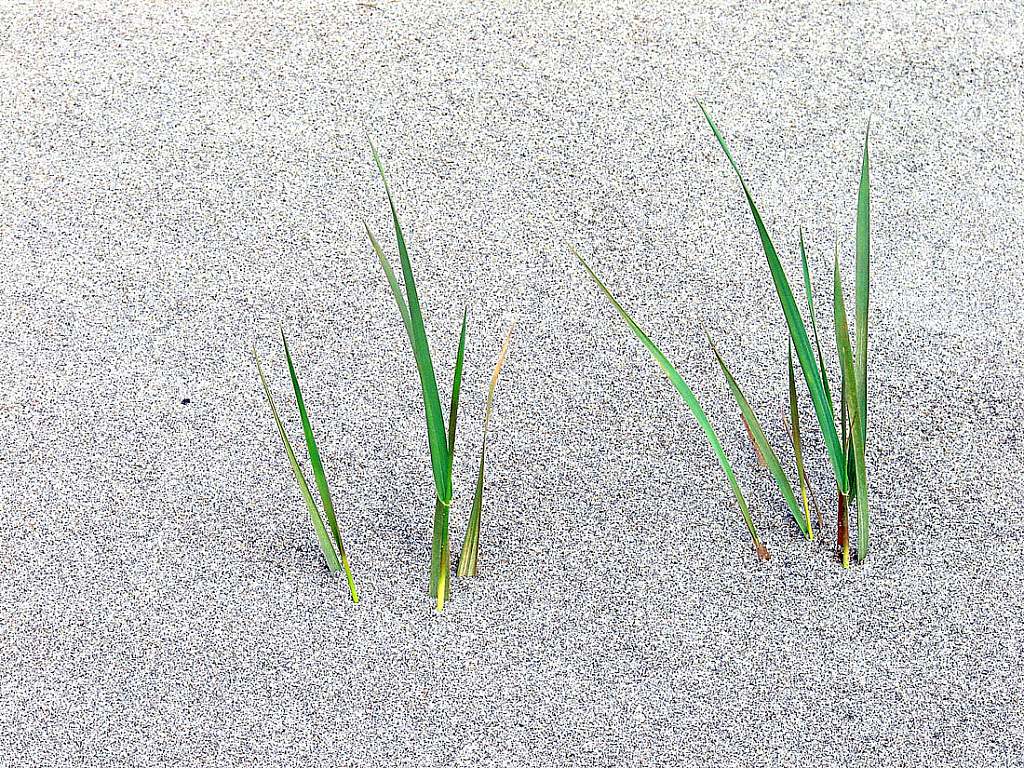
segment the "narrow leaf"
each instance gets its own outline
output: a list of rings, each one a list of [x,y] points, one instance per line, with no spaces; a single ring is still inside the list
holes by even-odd
[[[811,537],[809,522],[805,522],[797,500],[786,475],[774,451],[771,447],[752,409],[713,341],[708,332],[708,340],[735,399],[752,434],[793,516],[805,537]]]
[[[865,135],[858,199],[856,242],[855,322],[856,338],[856,352],[854,360],[854,370],[859,400],[860,432],[860,444],[854,448],[862,455],[857,457],[858,560],[862,561],[868,552],[869,538],[868,501],[866,497],[866,455],[867,390],[868,323],[870,274],[870,197],[868,144],[870,129],[870,122]]]
[[[463,369],[468,311],[468,305],[464,311],[453,379],[452,392],[450,404],[448,432],[449,476],[449,485],[451,482],[451,474],[454,457],[454,450],[457,415]]]
[[[353,601],[358,602],[351,573],[348,567],[328,483],[298,382],[296,373],[282,327],[281,333],[287,361],[310,459],[324,511],[336,544],[338,553],[346,573]]]
[[[402,268],[409,313],[410,338],[419,374],[424,402],[432,467],[438,497],[447,506],[451,500],[451,489],[447,474],[448,460],[446,433],[435,375],[411,263],[394,201],[377,151],[370,141],[372,153],[384,184],[391,211]]]
[[[792,344],[788,343],[788,350],[789,419],[787,429],[794,451],[803,508],[809,534],[809,538],[813,540],[813,529],[811,523],[808,495],[808,482],[803,461],[799,419],[799,406],[797,394],[792,351]]]
[[[342,568],[328,534],[287,436],[277,410],[261,367],[257,352],[254,344],[253,352],[261,382],[266,396],[272,410],[276,425],[287,455],[288,459],[306,505],[322,552],[329,568],[332,573],[342,570]]]
[[[669,378],[688,406],[710,442],[719,461],[726,474],[760,560],[769,560],[767,548],[759,541],[754,524],[734,473],[721,445],[704,411],[683,378],[646,334],[631,318],[574,248],[570,245],[571,249],[617,311],[637,337],[650,353]]]
[[[364,226],[374,249],[384,271],[403,320],[403,324],[412,344],[413,338],[410,314],[401,288],[390,263],[367,223],[364,220]]]
[[[834,304],[837,348],[845,382],[846,400],[850,421],[849,429],[856,469],[856,497],[858,509],[858,525],[859,527],[863,507],[864,520],[867,521],[867,494],[864,462],[865,454],[860,409],[860,400],[854,370],[854,361],[837,257],[835,262],[834,279]],[[864,559],[858,550],[858,560]],[[849,556],[844,553],[844,565]],[[860,545],[860,534],[858,530],[858,548]]]

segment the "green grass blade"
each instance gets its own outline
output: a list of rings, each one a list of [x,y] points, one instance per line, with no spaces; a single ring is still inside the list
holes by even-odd
[[[454,372],[449,414],[448,437],[448,450],[449,462],[448,472],[450,484],[455,442],[457,415],[463,369],[468,311],[468,305],[464,312]]]
[[[257,352],[254,344],[253,352],[261,382],[266,396],[271,408],[278,431],[284,445],[288,459],[306,505],[322,552],[329,568],[332,573],[342,569],[328,533],[315,503],[287,436],[277,410],[261,367]]]
[[[393,197],[390,190],[383,167],[375,147],[370,143],[374,159],[383,181],[391,210],[402,268],[409,313],[409,323],[410,337],[420,379],[426,417],[432,467],[438,498],[447,506],[451,500],[451,488],[447,477],[448,457],[446,432],[432,360],[423,322],[422,314],[410,260]]]
[[[838,354],[844,378],[846,403],[850,418],[849,431],[856,470],[856,498],[858,510],[858,527],[862,515],[867,522],[867,499],[866,478],[864,463],[865,456],[863,439],[864,433],[861,424],[860,401],[854,369],[854,362],[837,256],[834,271],[834,298],[835,326]],[[862,560],[866,554],[866,547],[863,556],[858,550],[858,559]],[[844,552],[844,566],[848,561],[848,554]],[[858,531],[858,547],[860,547],[860,531]]]
[[[798,402],[792,350],[792,343],[787,344],[788,350],[789,420],[788,431],[793,446],[801,495],[801,499],[810,540],[813,540],[813,530],[811,522],[808,492],[808,484],[802,454],[802,444],[800,431]]]
[[[710,442],[719,461],[726,474],[758,555],[759,559],[768,559],[769,555],[766,547],[759,541],[754,524],[734,473],[721,445],[704,411],[683,378],[658,348],[622,307],[576,250],[570,245],[571,249],[617,311],[637,337],[647,349],[669,378],[688,406]]]
[[[860,435],[860,446],[855,448],[860,454],[857,464],[858,554],[858,561],[863,560],[868,551],[869,533],[868,509],[866,494],[866,464],[864,453],[866,449],[868,324],[870,273],[870,197],[868,144],[870,131],[870,122],[865,135],[858,199],[856,236],[855,330],[856,353],[854,360],[854,371],[859,399]]]
[[[364,220],[364,226],[374,249],[384,271],[403,320],[411,344],[413,339],[410,314],[403,293],[390,263],[367,223]]]
[[[799,234],[800,247],[804,285],[817,355],[819,370],[824,391],[834,418],[834,404],[828,380],[826,367],[824,361],[819,339],[816,322],[816,314],[814,308],[812,290],[806,253],[803,236],[801,227]]]
[[[493,399],[499,375],[507,353],[515,323],[513,320],[501,350],[491,380],[486,403],[483,433],[478,474],[471,514],[459,559],[457,577],[475,577],[477,573],[477,564],[481,521],[486,444]]]
[[[296,372],[282,327],[281,333],[290,375],[303,429],[309,455],[325,516],[337,547],[337,551],[345,571],[353,601],[358,602],[353,579],[347,561],[326,476],[299,385]]]
[[[713,341],[708,332],[708,340],[746,423],[756,442],[793,516],[805,537],[811,538],[809,521],[805,522],[795,495],[778,458],[768,441],[752,409]]]
[[[738,177],[755,222],[793,342],[803,371],[839,487],[844,493],[849,488],[843,452],[835,426],[834,415],[825,393],[821,378],[804,324],[783,268],[750,192],[733,158],[721,133],[703,106],[697,102]]]

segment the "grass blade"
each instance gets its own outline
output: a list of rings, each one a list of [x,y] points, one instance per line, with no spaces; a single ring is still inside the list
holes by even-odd
[[[808,494],[809,483],[806,475],[802,453],[802,444],[800,432],[798,402],[792,352],[792,343],[788,345],[789,421],[786,426],[793,446],[798,475],[802,503],[810,539],[813,540],[813,530],[811,522]],[[821,525],[819,510],[819,530]]]
[[[856,468],[856,492],[859,521],[862,504],[866,513],[867,500],[866,477],[864,470],[864,433],[862,428],[860,410],[860,401],[854,369],[854,361],[842,288],[837,253],[834,271],[834,298],[835,328],[838,354],[843,374],[846,406],[849,413],[849,431]],[[849,566],[849,555],[848,548],[849,538],[847,533],[843,555],[844,568]]]
[[[430,596],[437,599],[437,607],[440,611],[449,596],[449,578],[450,558],[448,538],[449,509],[452,497],[450,452],[435,374],[410,259],[396,208],[379,155],[371,140],[370,145],[374,160],[383,182],[391,211],[404,280],[407,311],[402,313],[409,336],[419,375],[426,419],[432,470],[435,483],[436,497],[431,556]],[[404,307],[396,279],[385,258],[380,258],[400,310]],[[380,259],[379,246],[370,235]]]
[[[383,182],[391,211],[402,268],[409,315],[408,329],[420,379],[427,424],[429,446],[433,473],[438,497],[446,507],[451,502],[451,487],[447,476],[448,458],[445,424],[441,409],[438,389],[411,264],[396,208],[381,161],[375,148],[370,141],[371,150]]]
[[[794,493],[786,475],[774,451],[771,447],[752,409],[713,341],[708,332],[708,340],[733,395],[743,415],[744,420],[753,436],[793,516],[805,537],[811,538],[809,520],[805,521]]]
[[[433,528],[431,596],[437,598],[437,610],[443,610],[444,603],[450,596],[450,543],[449,530],[450,504],[444,504],[439,498],[435,504],[435,515]],[[452,472],[458,407],[463,368],[468,311],[468,306],[464,312],[454,372],[449,414],[447,474],[448,487],[452,488]]]
[[[704,411],[683,378],[665,356],[622,307],[576,250],[570,245],[569,247],[601,289],[605,295],[633,332],[647,349],[669,378],[688,406],[710,442],[719,461],[726,474],[760,560],[766,560],[770,558],[767,548],[759,541],[754,524],[734,473],[721,445]]]
[[[413,342],[413,336],[409,311],[403,294],[391,265],[367,223],[364,220],[364,226],[374,249],[384,271],[403,320],[403,323],[411,343]]]
[[[322,552],[329,568],[332,573],[342,570],[342,568],[327,531],[296,458],[283,426],[261,367],[257,352],[254,344],[253,352],[261,382],[273,414],[278,431],[284,445],[288,459],[306,505]]]
[[[870,274],[870,197],[868,145],[870,130],[870,121],[865,136],[858,199],[856,235],[855,329],[856,351],[854,359],[854,371],[859,399],[860,434],[860,446],[855,445],[855,450],[860,454],[857,459],[858,560],[862,561],[868,553],[869,537],[868,502],[866,495],[866,455],[867,389],[868,321]]]
[[[454,452],[457,415],[463,368],[468,312],[468,305],[464,312],[454,372],[449,414],[448,442],[449,465],[448,470],[450,482]]]
[[[482,509],[483,485],[487,435],[494,393],[498,379],[509,345],[515,323],[513,320],[501,350],[490,383],[486,404],[479,467],[472,510],[459,559],[456,577],[475,577],[477,573],[477,565]]]
[[[335,513],[328,483],[299,385],[296,373],[284,333],[282,328],[281,333],[287,361],[310,459],[324,511],[336,544],[338,553],[348,581],[353,601],[358,602],[354,582],[347,561]]]
[[[849,488],[843,451],[835,427],[834,415],[825,393],[820,374],[801,315],[795,301],[783,268],[750,192],[719,130],[701,103],[697,102],[738,177],[755,222],[799,361],[803,371],[834,471],[839,489],[845,493]]]

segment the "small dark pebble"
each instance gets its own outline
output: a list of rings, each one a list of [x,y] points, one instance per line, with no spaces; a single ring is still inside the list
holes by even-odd
[[[181,404],[186,405],[190,403],[191,402],[190,398],[184,398],[181,402]]]

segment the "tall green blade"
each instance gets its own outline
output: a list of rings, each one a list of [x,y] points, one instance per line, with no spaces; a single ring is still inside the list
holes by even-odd
[[[396,208],[381,161],[375,148],[370,141],[372,153],[384,184],[391,211],[402,268],[409,313],[409,326],[412,347],[419,374],[424,402],[432,467],[438,497],[446,507],[451,502],[451,488],[447,474],[448,460],[446,432],[433,365],[411,264]]]
[[[834,416],[824,390],[821,378],[804,324],[782,266],[749,190],[719,130],[701,103],[697,102],[738,177],[753,216],[787,323],[807,384],[840,490],[844,492],[849,488],[843,452],[835,427]]]
[[[818,334],[808,264],[801,227],[799,234],[800,247],[804,285],[817,355],[822,384],[834,419],[834,404],[828,380],[826,367],[824,362]]]
[[[793,516],[805,537],[811,538],[809,520],[805,521],[800,509],[799,504],[778,458],[768,441],[752,409],[713,341],[708,332],[708,340],[733,395],[740,409],[744,419],[780,490]]]
[[[734,473],[721,445],[704,411],[683,378],[658,348],[622,307],[576,250],[570,245],[571,249],[617,311],[667,375],[688,406],[710,442],[719,461],[726,474],[751,537],[759,558],[763,560],[769,559],[767,548],[759,541],[754,524]]]
[[[457,415],[463,369],[468,311],[468,305],[464,310],[461,331],[454,372],[449,414],[448,437],[448,448],[449,462],[448,473],[450,482],[454,452]]]
[[[837,348],[844,379],[846,403],[850,418],[849,430],[856,469],[856,497],[858,512],[858,528],[863,513],[863,519],[867,522],[867,496],[865,467],[864,434],[860,409],[860,401],[854,369],[854,361],[842,288],[838,262],[836,257],[834,272],[834,305]],[[858,560],[862,560],[867,552],[860,553],[860,533],[858,529]]]
[[[859,450],[862,454],[866,449],[868,325],[870,272],[870,197],[868,144],[870,129],[870,122],[865,135],[858,199],[856,242],[855,322],[856,336],[856,350],[854,366],[859,404],[861,443]],[[866,494],[866,458],[863,454],[857,464],[858,561],[863,560],[868,551],[869,533],[868,508]]]
[[[438,499],[435,505],[435,513],[432,542],[431,577],[430,595],[437,599],[437,610],[443,610],[445,600],[450,598],[450,546],[449,529],[450,505]],[[448,488],[452,488],[452,472],[458,407],[462,376],[468,311],[468,306],[464,311],[453,381],[449,415],[448,444],[448,464],[446,470]]]
[[[788,343],[788,374],[790,419],[789,432],[794,451],[802,502],[809,538],[813,540],[813,530],[811,522],[808,494],[808,484],[802,454],[802,445],[799,420],[799,410],[793,361],[792,344]]]
[[[310,459],[324,511],[336,544],[338,553],[347,577],[353,601],[358,602],[351,573],[349,569],[335,513],[328,483],[305,406],[284,332],[282,327],[281,333],[287,361]]]
[[[374,249],[384,271],[403,320],[404,326],[412,344],[413,336],[409,311],[403,294],[391,265],[374,235],[364,220],[364,226]]]
[[[483,487],[487,435],[494,394],[499,375],[508,349],[515,322],[513,322],[502,346],[490,383],[486,404],[478,475],[471,514],[459,559],[457,577],[475,577],[477,573],[477,565],[482,509]]]
[[[277,410],[261,367],[257,352],[254,344],[253,352],[261,382],[272,411],[278,431],[284,445],[288,459],[306,505],[322,552],[329,568],[332,573],[343,569],[335,550],[294,453],[287,436]]]

